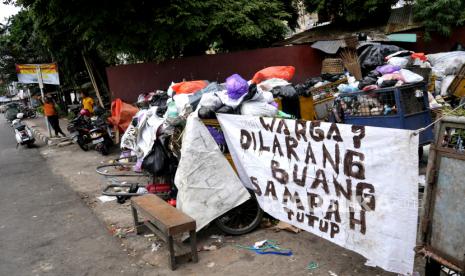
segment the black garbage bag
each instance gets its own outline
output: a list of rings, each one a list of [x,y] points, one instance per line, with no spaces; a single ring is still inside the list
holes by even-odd
[[[276,99],[276,97],[287,98],[291,98],[298,97],[298,95],[295,88],[294,89],[293,85],[286,85],[284,86],[277,86],[272,89],[271,92]]]
[[[377,80],[377,78],[373,78],[373,77],[366,76],[366,77],[362,79],[359,83],[358,89],[359,88],[361,90],[365,87],[369,85],[376,84]]]
[[[135,128],[138,124],[138,118],[136,117],[134,117],[131,122],[131,123]]]
[[[382,88],[388,87],[392,87],[396,85],[398,81],[399,80],[392,79],[394,80],[384,80],[379,87]]]
[[[362,72],[366,73],[374,69],[378,66],[383,65],[385,61],[385,57],[393,53],[404,50],[404,49],[394,45],[386,45],[380,44],[378,45],[370,45],[363,47],[362,51],[359,55],[360,64],[361,66]]]
[[[235,110],[232,107],[225,105],[221,107],[215,112],[218,113],[235,114]]]
[[[296,91],[299,96],[312,96],[310,95],[309,94],[309,89],[313,88],[313,86],[319,82],[321,82],[324,80],[320,77],[312,77],[314,78],[307,79],[304,83],[295,85],[294,87]]]
[[[242,102],[247,101],[251,99],[256,95],[257,91],[257,85],[255,84],[251,84],[248,89],[248,91],[246,95],[244,96],[243,100],[244,101]]]
[[[151,151],[149,153],[144,159],[142,163],[142,169],[146,171],[155,176],[159,176],[163,175],[168,167],[169,163],[169,158],[161,142],[157,139],[155,141]]]
[[[321,79],[325,81],[334,82],[340,79],[343,75],[344,74],[336,74],[324,73],[322,74],[321,75]]]
[[[159,106],[156,111],[156,115],[159,117],[163,117],[167,110],[167,106],[166,105],[164,106]]]
[[[157,93],[152,97],[150,105],[155,106],[161,107],[166,106],[167,101],[169,98],[168,94],[166,92],[162,91],[157,91]]]
[[[295,118],[301,118],[300,107],[300,102],[298,96],[294,97],[292,97],[282,98],[282,111],[288,114],[295,116]]]
[[[216,119],[216,115],[215,111],[217,111],[209,107],[205,107],[203,106],[198,110],[198,114],[199,118],[204,119]]]
[[[369,72],[366,76],[367,77],[375,78],[375,79],[382,76],[382,74],[376,70],[373,70]]]

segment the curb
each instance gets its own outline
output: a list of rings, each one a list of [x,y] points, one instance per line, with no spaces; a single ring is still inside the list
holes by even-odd
[[[52,139],[40,132],[39,128],[34,125],[29,124],[31,123],[26,122],[26,124],[31,130],[33,134],[33,136],[37,139],[35,140],[40,140],[49,146],[60,146],[60,147],[72,144],[72,142],[71,141],[63,140],[58,140]]]
[[[35,127],[29,126],[31,129],[33,134],[36,139],[39,139],[45,143],[45,144],[50,146],[51,144],[50,138],[44,135]]]

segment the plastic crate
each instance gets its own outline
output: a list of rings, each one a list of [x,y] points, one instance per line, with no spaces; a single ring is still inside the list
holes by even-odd
[[[341,107],[343,111],[341,118],[345,124],[404,129],[416,130],[426,126],[432,122],[431,115],[429,108],[428,97],[426,87],[426,83],[421,83],[411,84],[398,87],[387,88],[366,92],[345,93],[340,95],[338,99],[338,103]],[[430,143],[433,139],[433,133],[431,128],[420,133],[419,145],[424,145]]]

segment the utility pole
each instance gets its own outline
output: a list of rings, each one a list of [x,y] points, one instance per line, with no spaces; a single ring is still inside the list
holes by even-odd
[[[41,94],[42,101],[45,103],[45,96],[43,90],[44,86],[43,84],[42,73],[40,65],[37,65],[36,67],[36,71],[38,75],[38,81]],[[46,116],[44,116],[46,126],[47,126],[48,133],[50,138],[51,138],[51,131],[49,123]]]

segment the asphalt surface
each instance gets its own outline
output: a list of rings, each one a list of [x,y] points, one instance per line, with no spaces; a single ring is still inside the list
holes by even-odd
[[[74,191],[65,184],[63,179],[53,175],[45,160],[40,154],[37,148],[16,147],[13,131],[7,124],[1,114],[0,116],[0,275],[134,275],[151,274],[150,269],[144,266],[136,266],[134,257],[130,257],[122,249],[117,238],[112,237],[106,229]]]

